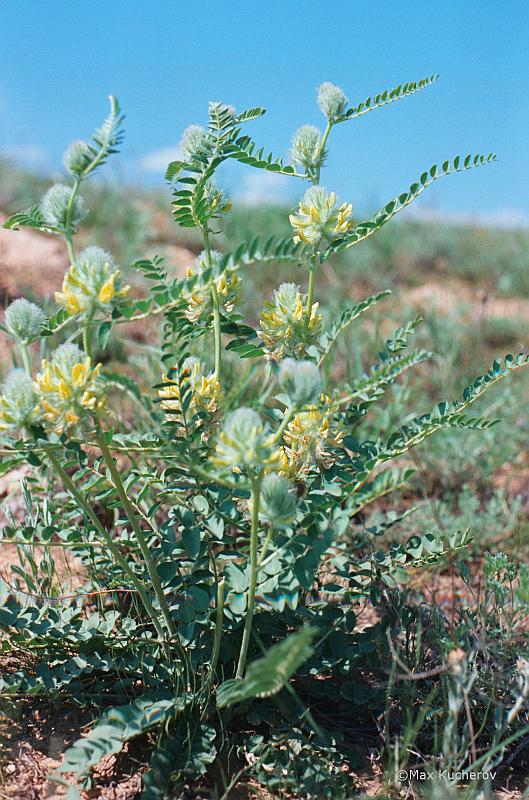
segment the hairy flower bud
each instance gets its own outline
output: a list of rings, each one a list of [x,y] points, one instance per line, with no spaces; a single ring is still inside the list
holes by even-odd
[[[219,381],[213,373],[205,374],[204,364],[197,358],[189,356],[183,363],[179,374],[171,377],[164,373],[161,378],[167,385],[160,388],[157,393],[162,400],[160,406],[166,414],[167,421],[180,421],[182,411],[181,384],[191,387],[191,398],[188,406],[192,413],[203,411],[212,414],[217,410],[221,389]]]
[[[260,335],[266,350],[267,357],[276,360],[281,359],[285,356],[296,356],[303,352],[305,347],[316,342],[322,328],[322,318],[318,311],[318,303],[313,303],[308,328],[305,332],[305,318],[307,307],[307,296],[300,293],[300,287],[292,283],[281,284],[274,293],[273,300],[266,303],[260,318]]]
[[[290,358],[286,358],[281,364],[279,374],[279,383],[284,392],[288,395],[292,403],[298,406],[302,406],[317,402],[322,390],[322,383],[320,374],[316,365],[312,362],[307,360],[301,361],[296,361]]]
[[[251,470],[273,464],[278,456],[272,452],[272,438],[265,428],[259,415],[252,409],[243,407],[231,412],[226,419],[217,441],[215,453],[211,460],[218,467],[226,467],[235,471]]]
[[[92,368],[91,359],[84,354],[76,344],[66,343],[57,348],[50,361],[43,360],[40,373],[36,377],[34,386],[42,409],[44,418],[49,427],[59,433],[78,424],[85,416],[99,412],[104,407],[106,398],[99,376],[101,363]]]
[[[317,92],[317,99],[318,105],[323,114],[327,117],[329,121],[334,122],[345,110],[348,103],[348,99],[342,89],[336,85],[330,82],[325,82],[319,85]]]
[[[3,386],[3,392],[0,398],[0,431],[13,430],[20,430],[38,423],[40,415],[40,410],[38,400],[35,394],[32,379],[21,369],[14,369],[9,374]]]
[[[46,320],[46,316],[40,307],[24,298],[20,298],[12,302],[5,310],[5,325],[9,332],[17,339],[22,342],[26,343],[34,339],[39,335],[43,325]]]
[[[311,125],[304,125],[298,129],[293,138],[291,152],[291,158],[293,163],[301,166],[308,170],[315,168],[321,155],[320,152],[322,137],[320,130],[316,127]]]
[[[344,203],[338,207],[335,192],[328,193],[322,186],[312,186],[306,192],[299,204],[298,213],[290,215],[289,220],[295,231],[294,241],[317,246],[323,237],[333,240],[344,235],[353,225],[351,204]]]
[[[274,528],[282,528],[287,527],[291,524],[295,517],[296,511],[296,499],[290,482],[283,476],[278,475],[274,473],[270,473],[264,477],[261,485],[259,515],[261,521],[270,523]]]
[[[62,291],[55,294],[56,301],[66,309],[69,315],[87,312],[93,315],[96,310],[108,311],[114,302],[128,292],[130,287],[121,285],[121,274],[111,255],[98,247],[92,246],[86,248],[79,254],[76,265],[71,265],[63,280]]]
[[[192,322],[204,321],[209,324],[213,311],[212,284],[215,285],[221,308],[227,313],[231,312],[239,298],[241,286],[241,281],[234,269],[221,269],[221,254],[213,250],[210,255],[211,266],[209,266],[206,252],[204,250],[196,259],[194,267],[187,270],[187,280],[195,279],[191,288],[185,288],[182,292],[182,296],[187,302],[186,317]]]
[[[70,174],[75,177],[82,175],[87,167],[93,159],[93,154],[88,143],[79,139],[71,142],[63,156],[63,165]]]
[[[192,161],[200,150],[201,146],[207,138],[207,132],[201,125],[190,125],[185,130],[181,138],[180,146],[185,157]]]
[[[45,222],[51,226],[57,228],[62,231],[66,230],[68,222],[68,210],[71,202],[73,190],[71,187],[61,184],[55,184],[46,193],[41,201],[41,211]],[[73,227],[77,227],[87,214],[83,199],[78,194],[73,202],[69,221]]]

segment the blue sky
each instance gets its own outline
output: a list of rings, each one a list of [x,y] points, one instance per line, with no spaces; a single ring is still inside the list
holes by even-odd
[[[278,156],[287,152],[293,131],[302,123],[324,124],[314,98],[316,84],[326,79],[340,84],[354,104],[383,89],[440,72],[440,82],[420,94],[335,129],[330,158],[321,182],[362,209],[377,207],[408,187],[424,168],[459,153],[495,151],[499,163],[441,181],[419,200],[423,212],[501,217],[529,217],[529,4],[524,0],[372,1],[340,0],[172,0],[91,0],[90,4],[59,0],[4,1],[0,8],[0,152],[45,169],[59,169],[62,151],[72,138],[88,136],[106,114],[106,95],[116,92],[127,115],[125,144],[109,172],[139,183],[162,184],[163,164],[175,153],[183,128],[191,122],[204,122],[208,99],[223,100],[241,108],[260,104],[269,109],[266,117],[251,124],[251,134]],[[300,188],[297,182],[233,166],[223,177],[234,198],[249,201],[264,198],[293,199]]]

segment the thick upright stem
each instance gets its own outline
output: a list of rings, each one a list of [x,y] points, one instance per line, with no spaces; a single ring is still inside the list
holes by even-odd
[[[85,353],[92,361],[92,352],[90,334],[90,320],[86,320],[83,325],[82,331],[82,335],[83,347]]]
[[[319,184],[320,179],[320,175],[326,143],[332,128],[332,123],[328,120],[324,134],[322,138],[318,153],[317,162],[317,168],[314,175],[313,182],[315,184]]]
[[[27,342],[19,340],[19,345],[23,363],[25,372],[30,379],[32,375],[31,365]]]
[[[314,296],[315,282],[316,256],[313,254],[309,267],[309,278],[307,300],[307,305],[305,319],[303,338],[304,338],[304,344],[306,344],[309,332]]]
[[[113,484],[117,491],[136,538],[146,564],[149,575],[162,613],[171,636],[176,636],[176,629],[161,583],[146,540],[133,507],[128,497],[112,455],[105,441],[103,434],[99,432],[95,437],[111,476]]]
[[[215,361],[214,372],[216,378],[220,381],[222,348],[220,312],[220,302],[214,277],[212,274],[210,287],[213,311],[214,356]],[[209,231],[206,229],[203,234],[208,269],[212,270],[211,248],[209,238]]]
[[[253,619],[255,606],[255,598],[258,570],[258,527],[261,481],[261,476],[252,479],[252,509],[250,543],[250,573],[247,608],[242,640],[236,674],[236,679],[242,679],[244,675],[247,655],[251,633]]]
[[[66,488],[89,518],[109,549],[117,563],[121,566],[139,595],[143,605],[155,628],[159,638],[164,639],[165,635],[157,612],[154,608],[143,586],[114,542],[106,529],[102,524],[92,508],[65,470],[52,449],[46,449],[46,453],[56,472]]]

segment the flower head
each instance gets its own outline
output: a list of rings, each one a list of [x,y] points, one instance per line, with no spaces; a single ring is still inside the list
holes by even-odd
[[[285,430],[283,439],[285,443],[280,471],[294,478],[305,475],[315,466],[327,468],[333,461],[332,448],[341,445],[343,434],[333,421],[333,408],[329,397],[322,395],[319,404],[313,404],[303,411],[295,415]]]
[[[284,476],[274,473],[270,473],[264,477],[261,485],[259,517],[261,521],[269,523],[278,529],[288,527],[294,519],[296,514],[296,499],[291,484]]]
[[[77,139],[71,142],[64,154],[63,159],[63,163],[65,168],[72,176],[77,177],[83,174],[85,170],[92,161],[94,156],[90,147],[85,141]]]
[[[211,460],[217,467],[223,467],[236,471],[246,471],[269,466],[277,461],[277,453],[273,453],[273,444],[272,437],[263,424],[259,415],[252,409],[243,407],[229,414],[226,419],[217,441],[215,453]]]
[[[57,292],[55,296],[56,301],[65,307],[69,315],[87,312],[93,314],[97,309],[105,311],[111,307],[113,302],[126,294],[129,290],[129,286],[121,287],[121,274],[111,255],[98,247],[88,247],[80,253],[76,265],[71,265],[64,278],[61,292]]]
[[[38,423],[40,416],[40,409],[31,378],[21,369],[14,369],[9,374],[3,386],[3,391],[0,397],[0,431],[13,430],[20,430]]]
[[[5,310],[5,325],[9,332],[17,339],[22,342],[26,343],[39,336],[43,325],[46,320],[46,316],[41,308],[37,305],[23,298],[19,298],[11,303]]]
[[[345,110],[348,103],[348,99],[342,89],[336,85],[330,82],[325,82],[319,85],[317,92],[317,100],[319,107],[323,114],[327,117],[329,121],[334,122]]]
[[[289,396],[291,402],[299,406],[316,403],[320,396],[322,388],[321,375],[316,365],[312,362],[307,360],[299,361],[290,358],[286,358],[281,364],[279,372],[279,383],[284,392]]]
[[[333,240],[342,236],[353,226],[352,213],[352,205],[345,203],[338,206],[336,195],[332,192],[328,193],[322,186],[313,186],[308,189],[299,204],[298,213],[290,215],[290,222],[295,231],[294,242],[302,242],[315,246],[319,244],[323,237]]]
[[[308,170],[314,169],[318,165],[318,161],[321,156],[320,151],[322,139],[322,135],[319,129],[312,125],[304,125],[298,129],[293,138],[291,152],[291,156],[292,162],[301,166]]]
[[[45,222],[51,226],[55,227],[64,232],[67,228],[69,222],[75,229],[86,216],[87,213],[82,196],[76,195],[72,202],[73,188],[62,184],[55,184],[46,193],[41,201],[41,212]]]
[[[183,361],[178,382],[164,373],[162,377],[163,381],[168,384],[158,390],[158,394],[162,401],[159,405],[166,414],[167,421],[179,421],[181,417],[182,407],[181,387],[185,389],[188,385],[192,391],[189,407],[192,413],[202,411],[212,414],[217,410],[221,389],[219,381],[213,373],[205,374],[204,365],[198,358],[190,357]]]
[[[183,291],[182,296],[187,302],[187,307],[185,313],[186,317],[192,322],[204,321],[209,322],[213,313],[212,284],[215,285],[221,308],[228,313],[232,311],[239,297],[241,282],[235,270],[227,268],[222,271],[220,265],[221,254],[216,251],[211,251],[211,268],[208,264],[207,254],[203,252],[197,257],[194,267],[188,269],[187,274],[188,281],[194,280],[192,287]]]
[[[307,306],[307,296],[300,293],[300,287],[292,283],[281,284],[274,294],[272,301],[266,303],[260,318],[260,335],[269,358],[277,360],[281,359],[285,356],[298,356],[306,346],[314,343],[320,334],[322,325],[322,318],[318,311],[318,303],[313,303],[308,328],[305,333],[305,317]]]
[[[101,363],[92,368],[91,361],[74,343],[66,343],[57,348],[50,361],[42,360],[41,370],[36,377],[34,386],[46,423],[58,433],[77,424],[88,414],[100,412],[106,403],[102,384],[99,379]]]
[[[191,160],[193,160],[200,151],[201,147],[207,139],[207,132],[201,125],[189,125],[184,132],[180,144],[181,149],[185,157]]]

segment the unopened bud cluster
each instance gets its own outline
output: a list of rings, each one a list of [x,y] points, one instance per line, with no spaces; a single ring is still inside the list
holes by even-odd
[[[40,334],[43,326],[46,320],[46,316],[40,307],[24,298],[15,300],[6,308],[5,315],[5,325],[9,333],[16,339],[23,343],[28,343],[37,338]]]
[[[278,455],[274,447],[273,437],[263,423],[258,413],[252,409],[243,407],[230,413],[227,417],[217,440],[215,452],[212,458],[212,462],[215,466],[229,469],[236,472],[249,472],[277,464]]]
[[[55,184],[46,193],[42,199],[40,207],[44,222],[64,233],[68,230],[69,226],[77,228],[86,215],[87,211],[84,204],[82,197],[78,194],[74,196],[72,187],[61,184]]]
[[[317,101],[320,109],[330,122],[335,122],[344,112],[348,103],[348,98],[340,87],[330,82],[324,82],[318,87],[317,94]]]

